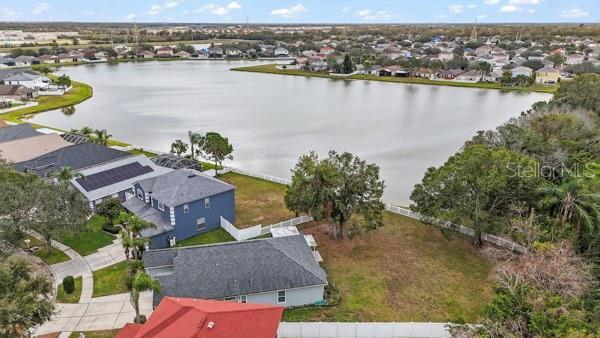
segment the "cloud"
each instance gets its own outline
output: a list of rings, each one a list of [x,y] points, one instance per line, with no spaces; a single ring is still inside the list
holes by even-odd
[[[475,4],[470,4],[466,6],[468,7],[466,8],[473,9],[477,7],[477,5]]]
[[[45,2],[40,2],[34,6],[31,12],[34,15],[40,15],[49,10],[50,8],[49,4]]]
[[[307,11],[303,5],[299,3],[299,4],[296,5],[289,8],[285,8],[275,9],[270,12],[270,15],[277,16],[279,16],[283,18],[287,18],[294,17],[301,14],[306,13]]]
[[[511,5],[536,5],[541,3],[543,1],[541,0],[509,0],[508,4]]]
[[[560,16],[566,18],[577,18],[586,17],[590,15],[589,12],[583,10],[578,8],[574,8],[570,9],[566,9],[560,12]]]
[[[460,4],[453,4],[448,7],[448,9],[449,11],[454,14],[459,14],[463,12],[464,8],[464,6]]]
[[[151,6],[147,13],[150,15],[155,15],[166,9],[170,9],[175,7],[179,5],[180,3],[184,1],[185,0],[181,0],[177,1],[171,1],[167,2],[162,5],[155,4]]]
[[[219,16],[223,16],[227,15],[233,10],[237,10],[242,8],[242,6],[239,2],[235,1],[222,6],[211,4],[206,5],[194,11],[194,13],[198,13],[208,11],[213,14]]]
[[[0,8],[0,19],[5,20],[13,19],[17,17],[18,17],[18,13],[8,8]]]
[[[482,15],[478,15],[475,17],[479,20],[485,19],[487,16],[486,14],[480,14]]]
[[[351,10],[352,8],[351,6],[347,6],[341,9],[341,11],[345,13]]]
[[[363,20],[368,21],[379,21],[388,20],[391,18],[391,14],[387,11],[383,10],[375,11],[373,11],[369,9],[365,9],[363,10],[357,11],[355,14],[362,18]]]
[[[519,7],[514,5],[505,5],[500,8],[501,13],[502,12],[515,12],[523,10]]]
[[[136,14],[130,13],[132,14],[128,14],[125,18],[127,20],[134,20],[137,16]]]
[[[484,4],[489,5],[495,5],[499,3],[501,1],[499,0],[484,0]]]

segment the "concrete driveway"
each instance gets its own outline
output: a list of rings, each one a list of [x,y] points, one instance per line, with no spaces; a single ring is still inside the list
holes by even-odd
[[[66,336],[74,331],[85,331],[119,329],[129,322],[133,322],[135,316],[135,312],[129,298],[129,293],[120,294],[102,297],[92,298],[89,303],[79,304],[65,304],[61,303],[57,304],[57,311],[52,317],[50,321],[45,323],[35,331],[35,335],[42,335],[57,332],[62,332],[61,336]],[[152,312],[152,292],[145,292],[140,295],[140,312],[148,317]]]

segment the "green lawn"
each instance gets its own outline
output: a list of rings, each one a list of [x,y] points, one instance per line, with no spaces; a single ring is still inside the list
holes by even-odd
[[[338,289],[341,297],[340,304],[329,308],[310,308],[287,310],[284,315],[284,321],[422,321],[442,322],[462,319],[468,322],[476,322],[481,317],[483,306],[489,301],[491,294],[491,285],[487,280],[492,266],[470,244],[469,239],[453,235],[447,238],[436,228],[408,218],[386,212],[384,216],[384,227],[360,234],[351,239],[332,240],[329,225],[316,225],[303,229],[304,233],[313,234],[318,244],[318,249],[323,257],[329,282]]]
[[[111,330],[88,331],[83,332],[85,336],[85,338],[111,338],[116,337],[120,329],[115,329]],[[69,336],[69,338],[79,338],[81,332],[72,332]]]
[[[235,226],[239,228],[244,228],[260,224],[264,226],[286,220],[294,217],[294,213],[290,212],[285,206],[283,198],[286,191],[286,186],[284,185],[265,180],[230,172],[219,176],[220,179],[233,185],[236,186],[235,197],[236,217]]]
[[[6,120],[14,122],[23,122],[21,119],[26,116],[77,104],[86,100],[93,96],[93,92],[92,87],[86,84],[74,81],[72,81],[72,89],[68,92],[61,96],[41,96],[35,100],[40,104],[36,106],[26,108],[2,114],[0,114],[0,118]]]
[[[107,221],[106,219],[94,214],[86,224],[86,231],[81,233],[75,234],[71,236],[62,236],[59,241],[64,244],[70,247],[83,256],[91,254],[95,252],[99,249],[112,243],[115,238],[115,236],[103,230],[102,227]]]
[[[80,276],[75,278],[75,290],[70,294],[68,294],[64,291],[62,282],[58,287],[56,300],[60,303],[78,303],[81,295],[82,287],[82,277]]]
[[[40,248],[32,254],[42,259],[46,263],[50,265],[66,261],[70,259],[66,254],[59,250],[55,248],[52,249],[52,253],[48,254],[47,244],[30,235],[26,235],[25,239],[29,239],[29,247],[23,239],[19,244],[20,248],[26,249],[30,247],[38,246]]]
[[[335,76],[325,72],[312,72],[295,69],[278,69],[275,64],[262,65],[234,68],[231,70],[263,73],[314,77],[318,77],[334,79],[344,79],[365,80],[404,83],[417,84],[438,85],[458,87],[469,87],[476,88],[534,92],[553,93],[558,89],[558,85],[542,85],[536,84],[526,87],[504,87],[497,83],[473,83],[446,81],[432,80],[421,78],[407,78],[386,76],[364,75],[354,75],[347,77]]]
[[[128,152],[131,153],[135,155],[139,155],[140,154],[144,155],[149,158],[156,156],[158,154],[142,149],[133,149]]]
[[[236,240],[233,237],[223,229],[219,227],[219,229],[212,230],[181,241],[176,245],[179,247],[191,246],[198,245],[213,244],[234,241]]]
[[[121,262],[93,272],[93,297],[105,296],[114,294],[125,293],[129,291],[126,284],[127,274],[127,261]]]

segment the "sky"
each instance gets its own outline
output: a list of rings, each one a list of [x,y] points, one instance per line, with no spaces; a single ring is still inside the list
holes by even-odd
[[[475,21],[483,23],[514,22],[599,22],[600,8],[600,0],[373,0],[369,1],[347,0],[233,0],[86,0],[0,0],[0,21],[67,21],[100,22],[178,22],[201,23],[396,23],[443,23],[471,23]]]

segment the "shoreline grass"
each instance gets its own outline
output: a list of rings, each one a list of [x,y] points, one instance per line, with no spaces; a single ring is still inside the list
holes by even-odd
[[[536,84],[526,87],[504,87],[497,83],[490,83],[480,82],[476,83],[458,82],[432,80],[421,78],[409,78],[385,76],[365,75],[354,75],[345,77],[333,75],[328,73],[316,72],[312,72],[295,69],[278,69],[276,64],[263,65],[232,68],[231,70],[235,71],[285,75],[326,78],[337,80],[361,80],[387,82],[410,84],[435,85],[458,87],[486,89],[491,89],[507,91],[528,92],[537,92],[541,93],[552,94],[558,89],[557,85],[548,86]]]

